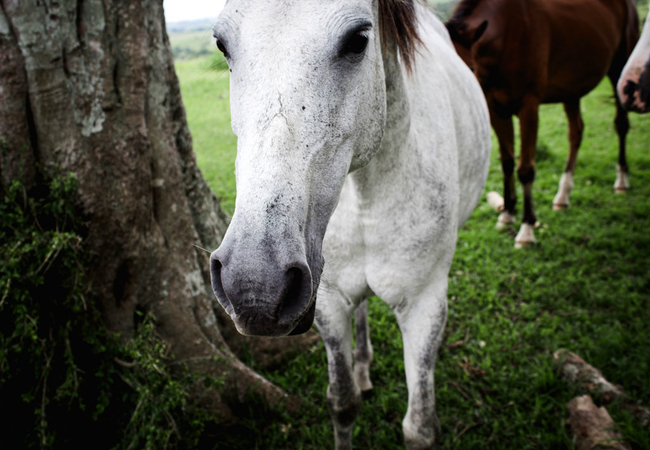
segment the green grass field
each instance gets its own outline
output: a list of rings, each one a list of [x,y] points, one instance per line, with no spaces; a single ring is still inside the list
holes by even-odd
[[[566,424],[566,403],[578,394],[560,380],[552,365],[552,353],[561,347],[576,352],[646,406],[650,406],[650,156],[650,116],[630,115],[632,127],[627,140],[632,189],[624,195],[613,194],[618,141],[613,127],[614,103],[609,82],[605,81],[581,102],[586,131],[579,156],[571,208],[558,214],[550,208],[567,154],[567,124],[561,105],[544,105],[541,110],[534,195],[541,227],[536,231],[539,245],[522,251],[512,248],[517,227],[495,230],[496,216],[483,199],[460,233],[455,260],[450,274],[448,323],[435,372],[437,410],[442,429],[437,442],[443,448],[574,448]],[[325,397],[327,383],[326,356],[321,343],[313,351],[299,356],[274,371],[262,371],[263,375],[304,401],[302,413],[292,417],[282,411],[250,410],[242,427],[216,437],[225,448],[332,448],[333,438]],[[178,62],[176,67],[200,168],[227,211],[233,213],[235,193],[234,166],[236,140],[229,127],[229,93],[227,72],[212,72],[210,57]],[[392,312],[377,298],[370,300],[371,334],[376,357],[370,372],[375,386],[374,397],[364,403],[354,430],[354,447],[362,449],[402,448],[401,421],[406,411],[407,399],[400,334]],[[650,449],[650,435],[630,415],[614,404],[607,408],[633,447]],[[501,189],[502,179],[495,138],[486,192]],[[463,340],[465,344],[451,348],[446,345]],[[244,362],[256,368],[256,361],[249,359]]]
[[[208,56],[214,53],[214,44],[212,36],[212,31],[209,27],[202,31],[170,32],[169,35],[175,60],[184,60],[196,58],[202,56]]]

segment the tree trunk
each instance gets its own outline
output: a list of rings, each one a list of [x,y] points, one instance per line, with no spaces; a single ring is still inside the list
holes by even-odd
[[[1,186],[19,178],[29,186],[38,183],[38,169],[51,175],[72,172],[78,181],[79,197],[89,230],[84,244],[92,259],[85,272],[110,330],[119,332],[126,340],[133,333],[136,309],[153,312],[158,334],[170,345],[172,353],[201,371],[227,376],[223,392],[211,394],[217,415],[226,420],[231,414],[221,395],[225,393],[241,399],[251,388],[274,404],[286,398],[285,393],[242,364],[230,351],[219,329],[231,325],[229,319],[217,316],[219,310],[210,287],[208,252],[218,246],[229,221],[198,170],[165,27],[162,0],[0,0],[0,145],[3,149],[0,159]]]

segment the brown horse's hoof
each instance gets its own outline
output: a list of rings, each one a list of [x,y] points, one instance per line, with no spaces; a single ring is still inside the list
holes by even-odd
[[[560,179],[559,184],[558,191],[553,201],[553,210],[558,211],[563,210],[569,207],[569,195],[574,186],[573,175],[571,171],[564,173]]]
[[[537,242],[534,235],[534,225],[523,223],[521,226],[520,230],[515,239],[515,249],[519,249],[532,246]]]
[[[515,216],[504,210],[505,211],[502,211],[498,218],[498,220],[496,226],[497,229],[500,229],[504,227],[509,224],[517,222]]]
[[[617,168],[617,176],[615,181],[614,186],[615,193],[624,193],[630,188],[630,184],[628,180],[628,175],[626,171],[619,165]]]
[[[515,243],[514,248],[517,249],[527,248],[536,245],[536,241],[515,241]]]

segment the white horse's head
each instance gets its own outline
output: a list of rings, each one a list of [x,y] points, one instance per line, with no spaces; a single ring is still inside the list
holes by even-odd
[[[235,212],[222,244],[211,256],[212,285],[218,300],[243,334],[280,336],[305,332],[313,322],[317,289],[323,268],[322,242],[328,222],[337,204],[346,174],[366,164],[380,147],[386,118],[386,90],[381,41],[392,35],[392,48],[399,48],[407,61],[400,38],[410,45],[400,27],[414,34],[414,23],[404,25],[400,21],[413,15],[413,3],[394,0],[236,0],[229,0],[213,29],[218,47],[226,56],[230,69],[232,129],[239,139],[236,166],[237,195]],[[391,17],[380,24],[380,18],[389,12]]]

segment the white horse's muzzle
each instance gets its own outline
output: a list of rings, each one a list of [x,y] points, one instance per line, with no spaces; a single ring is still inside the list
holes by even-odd
[[[233,320],[239,332],[245,335],[264,336],[281,336],[305,333],[313,323],[315,311],[315,290],[312,286],[312,277],[310,268],[303,258],[293,258],[284,263],[281,255],[266,250],[257,252],[248,245],[235,251],[228,245],[222,245],[210,258],[212,287],[218,301]]]

